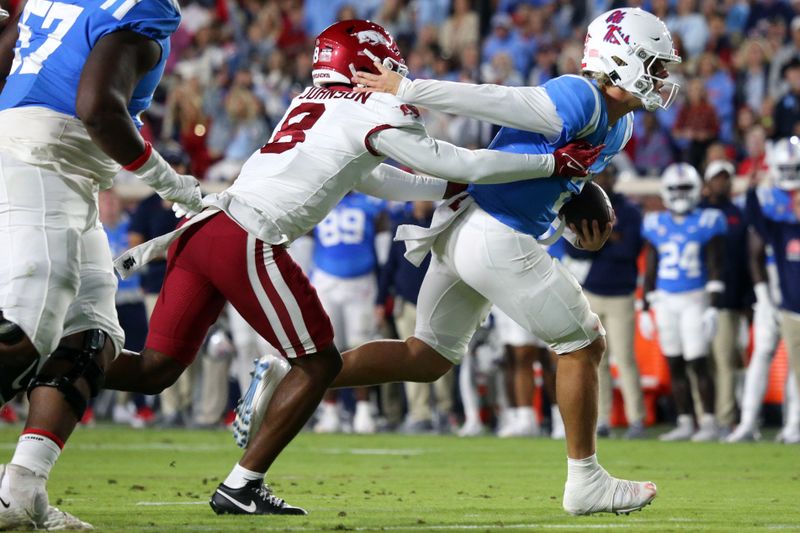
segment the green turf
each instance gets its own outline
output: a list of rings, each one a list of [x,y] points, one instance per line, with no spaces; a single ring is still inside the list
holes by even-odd
[[[216,485],[240,456],[227,432],[141,430],[102,427],[77,431],[48,482],[52,502],[90,522],[100,531],[272,531],[369,530],[410,531],[530,529],[625,529],[633,531],[707,530],[726,531],[757,528],[800,529],[800,447],[765,443],[740,445],[610,441],[601,441],[600,460],[612,474],[657,482],[660,496],[645,511],[627,516],[570,517],[561,510],[561,494],[565,475],[564,444],[543,439],[512,439],[385,435],[359,436],[301,434],[270,471],[269,479],[278,495],[311,511],[308,517],[217,517],[206,503]],[[0,428],[1,462],[9,459],[19,428]]]

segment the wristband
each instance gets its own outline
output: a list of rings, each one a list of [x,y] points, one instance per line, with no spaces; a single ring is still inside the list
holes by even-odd
[[[706,283],[705,288],[706,292],[711,293],[721,293],[725,291],[725,283],[720,280],[712,280]]]
[[[145,148],[144,152],[130,163],[122,167],[126,170],[130,172],[134,172],[138,170],[148,161],[151,156],[153,151],[152,144],[149,142],[145,142]]]

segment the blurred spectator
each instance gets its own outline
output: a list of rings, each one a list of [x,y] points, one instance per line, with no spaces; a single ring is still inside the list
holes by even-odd
[[[350,0],[304,0],[304,28],[306,33],[311,36],[316,36],[337,20],[337,15],[342,7],[355,3]]]
[[[381,7],[375,17],[374,21],[382,26],[397,39],[406,38],[413,34],[413,26],[412,13],[403,0],[384,0]]]
[[[721,68],[719,59],[713,54],[708,52],[701,55],[698,61],[698,75],[705,80],[705,87],[708,99],[714,106],[717,112],[720,123],[720,139],[726,142],[732,142],[733,136],[735,113],[734,97],[735,91],[735,85],[727,71]]]
[[[687,90],[686,99],[679,112],[673,131],[674,136],[683,142],[685,160],[696,167],[701,164],[705,156],[706,147],[719,135],[719,122],[716,111],[708,101],[702,79],[694,78],[689,83]]]
[[[501,53],[512,54],[515,41],[512,32],[513,22],[511,16],[505,13],[497,13],[492,17],[491,22],[492,32],[489,37],[484,40],[482,51],[482,60],[487,63],[491,61],[495,55]]]
[[[443,55],[452,57],[457,56],[466,48],[477,44],[479,39],[479,22],[477,13],[472,10],[472,5],[471,0],[454,0],[452,14],[444,23],[440,30],[439,41]]]
[[[677,0],[676,14],[667,18],[665,21],[669,30],[679,35],[683,44],[684,60],[691,59],[700,54],[705,48],[709,38],[709,29],[705,17],[696,11],[696,0]]]
[[[437,28],[441,26],[447,18],[450,8],[450,4],[451,0],[418,0],[411,2],[415,19],[415,25],[418,32],[424,27],[429,26]]]
[[[796,58],[800,59],[800,16],[796,16],[791,23],[791,40],[776,51],[772,58],[770,70],[769,91],[770,97],[774,99],[779,98],[789,89],[783,75],[784,69],[791,60]]]
[[[767,97],[769,77],[769,66],[765,41],[756,39],[749,39],[743,43],[735,57],[736,75],[736,94],[735,101],[737,106],[745,105],[757,112],[761,110],[763,101]]]
[[[718,11],[714,11],[708,18],[709,36],[705,49],[714,57],[718,58],[720,63],[728,68],[732,65],[733,46],[725,24],[725,18],[722,12]]]
[[[765,160],[766,154],[766,135],[765,130],[760,126],[756,125],[747,131],[745,143],[745,151],[746,157],[742,160],[737,169],[737,174],[742,175],[748,175],[755,171],[766,170],[767,168]]]
[[[581,62],[583,54],[583,46],[574,42],[570,42],[563,47],[558,57],[557,70],[559,75],[570,74],[580,74]]]
[[[787,84],[787,92],[780,99],[777,103],[774,110],[774,123],[773,138],[782,138],[797,135],[800,130],[797,123],[800,122],[800,58],[795,57],[787,63],[784,69],[784,78]]]
[[[542,85],[554,77],[558,76],[557,65],[557,57],[556,49],[552,46],[548,44],[543,44],[537,49],[533,64],[528,77],[528,85],[533,86],[538,86]]]
[[[501,52],[494,55],[490,64],[484,64],[482,71],[482,77],[484,82],[509,86],[519,86],[523,84],[523,79],[521,74],[515,68],[511,57],[506,52]]]
[[[779,18],[783,19],[784,23],[788,25],[795,15],[788,3],[781,0],[759,0],[750,2],[750,7],[744,29],[748,34],[755,32],[766,33],[769,23],[772,19]]]
[[[212,124],[208,138],[208,148],[213,159],[221,159],[207,170],[206,178],[212,181],[232,181],[238,174],[245,160],[260,146],[264,144],[269,135],[268,125],[264,119],[261,103],[252,91],[252,76],[247,69],[237,72],[231,87],[225,98],[224,105],[225,113]]]
[[[641,116],[641,128],[634,128],[633,142],[634,156],[633,160],[637,171],[644,175],[658,175],[670,164],[674,161],[673,152],[669,137],[660,126],[654,113],[641,112],[636,114]]]
[[[732,179],[735,174],[733,166],[728,160],[710,160],[705,172],[705,189],[700,207],[716,208],[723,213],[727,221],[727,231],[725,235],[725,253],[722,278],[725,287],[720,299],[717,330],[712,343],[715,373],[715,415],[723,437],[732,430],[737,418],[736,394],[736,373],[742,365],[743,359],[738,341],[740,323],[746,319],[745,314],[752,303],[752,285],[748,270],[747,225],[743,210],[732,202]]]
[[[189,169],[193,175],[202,177],[210,164],[211,160],[206,143],[206,135],[208,131],[209,121],[204,111],[202,84],[198,78],[193,78],[178,82],[169,93],[166,104],[166,112],[162,129],[162,136],[165,140],[170,139],[177,139],[183,149],[187,153],[190,164]]]

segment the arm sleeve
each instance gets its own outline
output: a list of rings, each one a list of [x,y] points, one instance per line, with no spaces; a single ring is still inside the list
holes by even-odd
[[[378,198],[388,200],[403,201],[426,200],[436,201],[442,199],[445,193],[447,181],[437,178],[412,174],[387,164],[381,164],[363,179],[356,189],[360,192]]]
[[[476,84],[431,80],[412,80],[404,79],[400,85],[397,96],[403,101],[439,111],[478,119],[502,126],[541,133],[549,139],[557,138],[561,132],[563,125],[555,105],[543,87],[511,87],[488,84]]]
[[[178,27],[182,16],[171,0],[150,0],[145,2],[134,2],[128,1],[111,7],[108,11],[109,16],[98,18],[98,24],[90,28],[90,37],[93,46],[101,38],[108,34],[119,31],[133,31],[158,42],[169,37]]]
[[[429,137],[423,128],[390,128],[375,132],[365,140],[371,152],[389,157],[418,171],[459,183],[472,183],[491,184],[506,183],[526,179],[550,177],[554,171],[555,162],[552,154],[514,154],[491,150],[469,150]]]

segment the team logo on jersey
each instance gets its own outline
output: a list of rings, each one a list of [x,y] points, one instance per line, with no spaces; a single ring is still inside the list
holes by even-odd
[[[392,44],[384,35],[379,32],[375,30],[365,30],[357,33],[356,36],[360,44],[367,43],[371,45],[377,45],[382,44],[388,46]]]
[[[786,248],[786,257],[788,261],[800,261],[800,239],[792,239],[787,242]]]
[[[420,115],[419,109],[414,106],[409,104],[401,104],[400,109],[403,113],[404,116],[412,116],[417,119]]]

